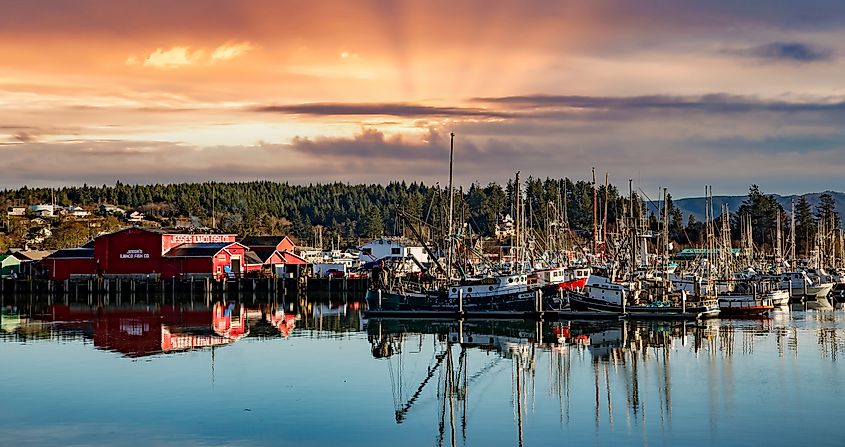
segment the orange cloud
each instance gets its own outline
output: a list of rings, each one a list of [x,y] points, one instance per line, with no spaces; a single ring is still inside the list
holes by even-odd
[[[188,46],[174,46],[167,50],[158,48],[142,59],[133,54],[126,59],[126,65],[140,65],[150,67],[170,69],[199,64],[210,64],[215,62],[231,60],[253,49],[252,45],[248,42],[233,42],[221,45],[211,50],[203,48],[193,50]]]
[[[215,49],[211,56],[211,61],[226,60],[232,59],[241,55],[253,49],[252,45],[248,42],[244,42],[240,43],[228,43],[220,46]]]

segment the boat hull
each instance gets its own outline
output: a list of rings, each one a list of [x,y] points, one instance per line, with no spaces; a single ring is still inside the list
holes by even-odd
[[[624,313],[633,316],[641,315],[658,316],[662,314],[668,317],[681,314],[698,314],[702,318],[711,318],[719,315],[719,309],[714,306],[698,305],[700,304],[692,303],[685,307],[677,306],[646,306],[638,305],[626,306]],[[576,292],[568,292],[570,307],[575,310],[605,312],[623,314],[622,306],[618,304],[592,298],[584,294]]]
[[[369,290],[366,296],[368,310],[413,311],[458,311],[460,307],[457,299],[448,297],[443,293],[439,293],[434,291],[426,293],[400,293],[389,291]],[[465,299],[462,307],[465,312],[480,311],[499,311],[530,312],[536,310],[537,302],[535,289],[525,291],[482,297],[472,297]],[[543,309],[553,308],[554,297],[543,297]]]
[[[580,290],[584,288],[589,278],[585,277],[561,282],[552,284],[548,284],[542,287],[543,294],[553,294],[558,293],[561,291],[566,292],[574,290]]]
[[[757,316],[765,314],[775,309],[771,299],[765,298],[761,299],[750,296],[744,297],[719,298],[720,315],[728,317],[745,316]]]

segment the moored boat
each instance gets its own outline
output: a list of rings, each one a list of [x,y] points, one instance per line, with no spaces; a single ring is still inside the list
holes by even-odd
[[[753,294],[730,294],[719,296],[718,301],[721,316],[752,316],[765,314],[774,309],[773,301],[767,294],[762,296],[757,296]]]
[[[617,313],[621,315],[626,314],[632,316],[651,316],[658,317],[662,315],[668,317],[686,315],[694,315],[700,318],[711,318],[719,315],[719,307],[715,300],[701,299],[697,297],[687,300],[686,295],[683,291],[678,304],[678,296],[674,296],[665,301],[654,300],[644,303],[640,302],[639,297],[632,298],[633,293],[630,285],[611,282],[608,278],[592,275],[582,291],[570,291],[568,295],[570,305],[573,310],[580,310]]]
[[[517,311],[528,312],[537,310],[537,294],[539,289],[528,285],[528,274],[502,274],[465,279],[453,282],[445,287],[422,290],[416,290],[399,285],[391,288],[369,290],[366,297],[369,310],[418,311],[459,311],[462,307],[463,311]],[[545,296],[541,304],[542,308],[559,308],[560,303],[553,303],[558,298],[554,296]]]

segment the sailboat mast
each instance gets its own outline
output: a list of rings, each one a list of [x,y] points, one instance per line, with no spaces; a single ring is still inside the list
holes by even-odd
[[[454,132],[450,132],[450,148],[449,171],[449,183],[448,187],[449,195],[449,211],[448,215],[447,242],[447,269],[446,273],[448,278],[451,278],[452,267],[453,245],[452,237],[453,229],[453,215],[454,205],[453,182],[453,166],[454,144]]]
[[[794,198],[791,202],[791,212],[790,235],[791,242],[790,259],[790,266],[794,265],[795,259],[796,243],[795,220],[795,205]]]

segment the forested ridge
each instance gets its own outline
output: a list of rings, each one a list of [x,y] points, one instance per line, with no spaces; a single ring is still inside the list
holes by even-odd
[[[139,211],[163,221],[181,217],[192,217],[197,225],[217,227],[222,230],[248,234],[290,233],[300,238],[310,238],[316,225],[324,227],[324,236],[367,237],[384,233],[391,235],[402,229],[397,223],[396,209],[400,209],[417,218],[436,224],[443,221],[448,208],[448,193],[445,187],[420,183],[392,182],[386,185],[333,183],[302,185],[265,181],[249,182],[219,182],[137,185],[122,184],[95,186],[86,185],[57,188],[24,188],[1,191],[0,202],[7,206],[55,202],[56,205],[92,207],[102,204],[112,204]],[[539,228],[548,215],[548,203],[567,204],[567,214],[574,230],[589,230],[592,224],[592,182],[563,179],[535,179],[529,177],[524,183],[528,221]],[[492,182],[485,186],[474,184],[467,189],[455,188],[455,216],[468,222],[477,234],[493,235],[498,217],[512,212],[514,188],[512,181],[503,186]],[[609,186],[608,197],[614,206],[609,207],[609,222],[614,220],[619,198],[615,187]],[[603,201],[605,195],[603,184],[597,193]]]
[[[166,226],[187,218],[195,225],[246,235],[288,234],[306,243],[315,242],[318,231],[324,240],[343,240],[404,234],[405,226],[398,217],[397,210],[402,210],[415,219],[443,229],[448,211],[448,193],[446,187],[413,182],[392,182],[385,185],[332,183],[303,185],[266,181],[129,185],[118,182],[114,185],[8,189],[0,192],[0,202],[7,206],[54,202],[63,206],[77,205],[93,209],[102,204],[111,204],[138,211]],[[589,181],[529,177],[522,182],[526,226],[542,231],[550,221],[565,218],[573,232],[589,237],[593,223],[593,183]],[[473,184],[468,188],[455,188],[455,222],[465,222],[473,233],[487,236],[494,236],[497,222],[502,216],[513,213],[515,186],[513,180],[505,183]],[[739,238],[739,215],[749,215],[753,223],[755,244],[769,247],[774,239],[776,217],[779,212],[784,235],[789,229],[789,220],[783,207],[753,184],[748,197],[730,219],[734,240]],[[814,210],[803,200],[796,205],[796,234],[800,252],[808,249],[820,222],[839,221],[832,198],[823,194],[821,203]],[[701,243],[703,224],[691,216],[684,217],[679,209],[673,205],[670,194],[667,201],[668,228],[672,239],[682,244]],[[596,191],[599,217],[607,209],[608,230],[613,231],[617,217],[627,212],[629,199],[614,186],[598,185]],[[660,203],[646,202],[635,192],[635,215],[646,209],[651,229],[658,229]]]

